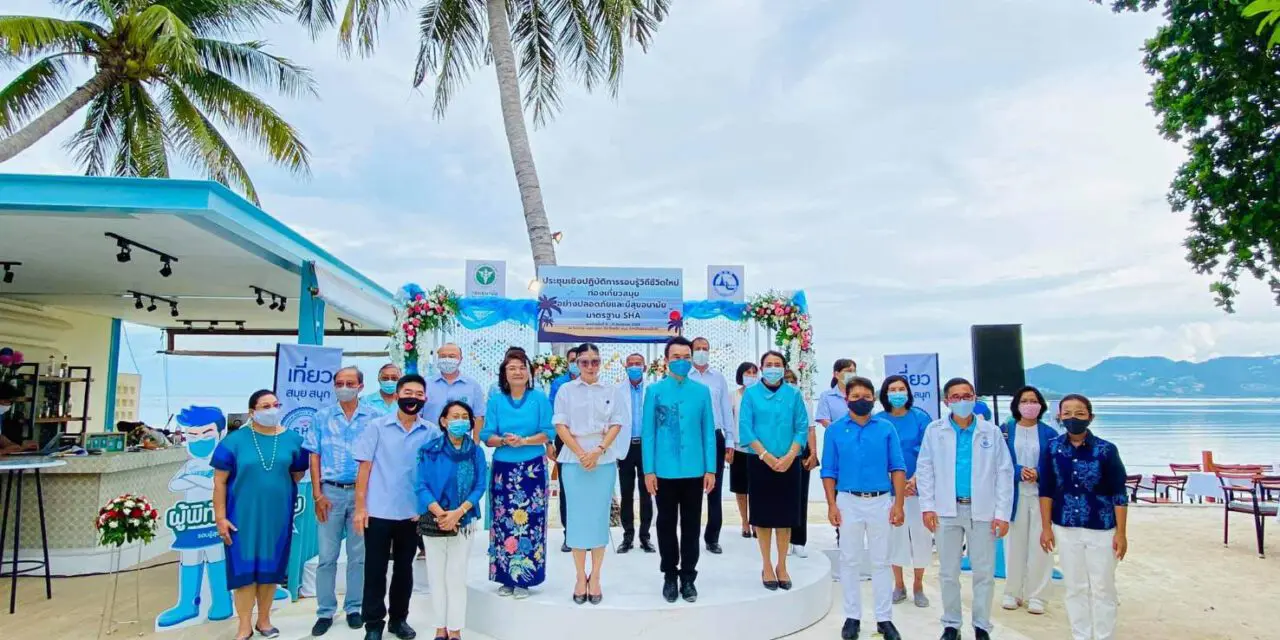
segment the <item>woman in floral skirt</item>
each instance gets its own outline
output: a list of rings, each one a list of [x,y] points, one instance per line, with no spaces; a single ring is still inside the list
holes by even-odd
[[[487,406],[487,418],[480,435],[481,441],[494,449],[491,473],[490,500],[493,524],[490,529],[490,579],[500,585],[499,595],[520,598],[529,596],[529,589],[545,581],[548,473],[544,453],[554,431],[550,402],[544,393],[531,387],[529,361],[525,353],[513,351],[506,354],[499,369],[499,393],[490,395]]]

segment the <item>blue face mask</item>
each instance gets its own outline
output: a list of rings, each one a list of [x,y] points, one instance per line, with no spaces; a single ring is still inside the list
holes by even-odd
[[[777,385],[779,381],[783,378],[785,372],[783,368],[781,367],[772,366],[763,368],[761,374],[764,381],[770,385]]]
[[[975,401],[969,400],[956,401],[949,404],[950,411],[954,417],[961,419],[966,419],[973,415],[973,411],[975,406]]]
[[[580,375],[580,369],[578,364],[575,362],[569,364],[568,368],[568,372],[571,377],[576,377]]]
[[[397,381],[393,380],[384,380],[379,382],[379,386],[381,393],[388,395],[396,393]]]
[[[668,370],[673,374],[680,377],[686,377],[689,373],[692,367],[691,361],[687,359],[678,359],[676,360],[672,360],[668,365]]]
[[[187,446],[190,456],[197,458],[205,458],[210,456],[216,447],[218,441],[213,438],[202,438],[204,439],[187,440]]]
[[[470,421],[466,419],[454,419],[447,422],[447,430],[450,435],[456,437],[462,437],[467,435],[470,433],[471,427]]]
[[[645,370],[643,366],[627,366],[626,370],[628,378],[631,382],[636,382],[642,379]]]
[[[909,396],[907,392],[889,392],[887,396],[890,406],[894,408],[903,408],[907,403]]]

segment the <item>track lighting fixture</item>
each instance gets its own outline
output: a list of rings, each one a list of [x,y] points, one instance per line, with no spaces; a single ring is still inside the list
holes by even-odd
[[[171,261],[170,257],[166,256],[162,256],[161,260],[162,262],[162,266],[158,273],[162,276],[166,278],[172,276],[172,270]]]
[[[179,313],[178,306],[176,302],[170,302],[171,308],[170,313],[171,317],[178,317]]]
[[[142,295],[135,293],[133,295],[135,303],[135,308],[140,310],[144,308],[144,305],[142,301]]]
[[[179,262],[178,258],[114,233],[106,232],[104,235],[115,240],[118,251],[116,258],[119,263],[126,263],[132,260],[132,249],[136,248],[154,254],[160,258],[162,265],[159,272],[162,277],[171,277],[173,270],[172,263]]]
[[[116,258],[119,263],[125,263],[131,261],[131,250],[129,244],[124,239],[120,239],[116,242],[119,248]]]
[[[2,279],[5,284],[9,284],[13,282],[15,277],[15,274],[12,269],[17,266],[21,266],[21,262],[11,262],[0,261],[0,264],[3,268],[3,275]]]
[[[155,298],[151,298],[150,303],[146,310],[149,312],[153,312],[158,308],[155,302]]]
[[[266,304],[263,296],[270,296],[271,301],[268,307],[270,310],[282,312],[286,310],[287,304],[287,299],[286,297],[257,286],[250,286],[256,297],[256,303],[260,306]]]
[[[159,304],[167,304],[171,306],[171,315],[177,317],[177,309],[178,301],[175,299],[137,291],[129,290],[121,297],[132,297],[134,301],[134,308],[140,310],[145,309],[149,312],[153,312],[157,310]],[[144,305],[143,298],[147,299],[148,304]]]

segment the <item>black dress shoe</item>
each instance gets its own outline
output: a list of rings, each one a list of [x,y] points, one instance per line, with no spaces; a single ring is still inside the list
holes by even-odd
[[[640,547],[644,552],[649,553],[655,553],[656,549],[650,540],[646,538],[642,538],[640,542]]]
[[[687,602],[691,603],[696,602],[698,595],[696,588],[691,580],[682,584],[680,592],[681,597]]]
[[[723,554],[723,549],[718,543],[712,542],[706,544],[707,551],[713,554]]]
[[[990,640],[990,637],[987,631],[980,628],[974,627],[975,636],[975,640]]]
[[[841,638],[844,640],[857,640],[860,632],[860,620],[851,618],[846,618],[841,631]]]
[[[400,640],[414,640],[416,637],[416,631],[408,625],[407,621],[395,621],[387,623],[387,631]]]
[[[665,578],[662,591],[664,599],[669,603],[675,603],[679,595],[676,578]]]
[[[383,631],[380,627],[379,629],[367,629],[363,640],[383,640]]]
[[[616,548],[616,553],[621,554],[627,553],[634,548],[634,546],[631,539],[625,537],[621,544]]]
[[[318,618],[311,630],[311,636],[316,637],[323,636],[332,627],[332,618],[328,617]]]
[[[901,635],[893,624],[892,622],[886,621],[877,623],[877,630],[882,636],[884,640],[901,640]]]
[[[958,628],[946,627],[940,639],[941,640],[960,640],[960,636]]]
[[[746,530],[741,532],[741,534],[742,538],[749,539],[753,537],[751,532],[750,530]]]
[[[561,545],[560,551],[563,553],[567,553],[571,552],[571,548],[567,545],[567,540],[566,542],[562,542],[562,547]]]
[[[363,626],[363,619],[360,612],[357,612],[346,615],[346,619],[347,625],[352,629],[357,629]]]

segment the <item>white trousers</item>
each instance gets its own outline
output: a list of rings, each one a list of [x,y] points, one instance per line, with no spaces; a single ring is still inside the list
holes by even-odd
[[[864,535],[867,545],[867,554],[870,558],[874,607],[877,622],[891,621],[893,580],[889,562],[890,530],[889,513],[893,498],[887,494],[873,498],[857,497],[847,493],[837,493],[837,507],[841,514],[839,574],[844,596],[845,618],[862,620],[861,583],[858,578],[862,560]]]
[[[467,604],[467,565],[472,535],[461,534],[449,537],[425,537],[426,564],[429,581],[432,586],[430,593],[432,608],[430,620],[432,627],[458,631],[464,629]]]
[[[972,584],[971,614],[973,626],[990,632],[992,628],[990,616],[994,586],[995,537],[991,529],[991,522],[973,520],[970,504],[956,504],[956,517],[939,517],[937,541],[940,566],[940,580],[944,611],[941,620],[944,626],[958,629],[962,628],[962,598],[960,578],[963,551],[967,548],[970,557]]]
[[[1024,492],[1019,495],[1018,506],[1006,540],[1006,569],[1007,575],[1004,594],[1025,601],[1037,600],[1043,603],[1052,575],[1052,555],[1044,552],[1040,545],[1042,526],[1039,498],[1037,494]]]
[[[903,527],[892,527],[890,556],[892,565],[899,567],[923,569],[928,567],[932,559],[933,536],[924,525],[918,496],[909,496],[904,499],[905,521]]]
[[[1072,632],[1072,640],[1112,640],[1114,636],[1118,599],[1115,583],[1116,560],[1113,548],[1114,530],[1103,531],[1080,528],[1061,527],[1056,524],[1053,528],[1066,591],[1065,606]]]

